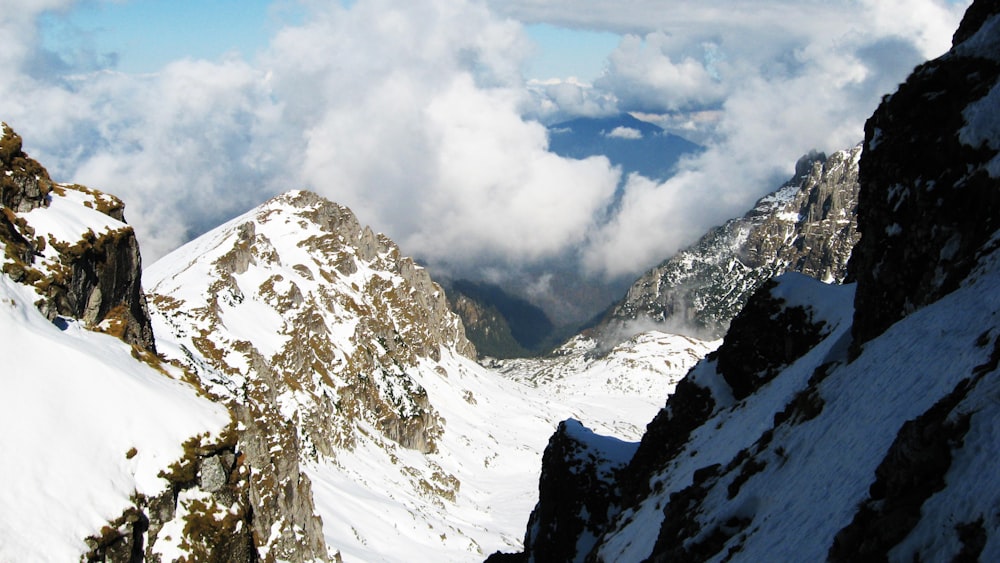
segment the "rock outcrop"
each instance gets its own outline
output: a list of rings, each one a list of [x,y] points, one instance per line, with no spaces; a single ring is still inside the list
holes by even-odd
[[[780,286],[772,280],[752,295],[747,304],[732,322],[722,345],[712,356],[717,362],[717,370],[729,386],[736,400],[744,399],[821,341],[825,335],[823,320],[814,321],[812,312],[807,304],[790,306],[780,294]]]
[[[856,230],[856,211],[858,192],[858,163],[861,153],[861,145],[827,156],[813,151],[797,161],[795,176],[779,189],[758,201],[748,213],[708,232],[697,242],[648,272],[633,284],[624,298],[599,325],[598,331],[611,335],[624,325],[642,319],[671,328],[694,332],[706,338],[721,338],[731,320],[743,307],[750,296],[770,278],[785,272],[798,272],[829,282],[842,282],[846,276],[848,258],[859,236]]]
[[[0,183],[0,204],[18,214],[47,205],[47,197],[53,186],[46,170],[36,161],[23,152],[23,139],[5,123],[0,123]]]
[[[33,285],[41,295],[38,308],[51,320],[61,316],[78,319],[91,328],[113,333],[129,343],[155,353],[155,346],[147,307],[141,281],[141,258],[134,232],[124,221],[124,204],[116,197],[77,185],[55,184],[43,167],[23,152],[21,138],[3,123],[3,134],[0,138],[0,199],[3,203],[3,215],[0,219],[0,235],[7,248],[3,271],[16,281]],[[76,237],[67,240],[63,234],[47,232],[49,222],[45,212],[53,204],[66,208],[75,208],[72,213],[88,217],[85,223],[99,225],[98,229],[75,233]]]
[[[135,495],[135,504],[93,536],[86,538],[90,551],[83,556],[88,562],[139,563],[146,561],[171,560],[178,554],[183,561],[216,561],[230,563],[255,563],[261,559],[253,537],[253,522],[256,517],[251,507],[248,478],[251,470],[243,454],[236,451],[235,434],[232,429],[227,435],[230,440],[215,444],[201,444],[196,438],[185,444],[185,457],[172,464],[162,475],[170,484],[167,490],[154,497]]]
[[[540,501],[530,516],[525,544],[528,548],[525,553],[528,559],[539,561],[568,561],[577,559],[579,553],[588,553],[606,522],[606,518],[614,513],[618,490],[613,478],[634,453],[635,445],[612,438],[596,435],[574,420],[568,420],[561,423],[549,442],[543,458],[543,471],[539,482]]]

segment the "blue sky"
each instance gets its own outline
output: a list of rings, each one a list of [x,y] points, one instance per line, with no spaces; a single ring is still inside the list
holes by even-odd
[[[302,22],[302,9],[295,2],[263,0],[131,0],[116,2],[88,1],[76,3],[69,9],[45,13],[41,19],[44,42],[52,50],[69,59],[80,49],[93,50],[97,56],[118,70],[131,73],[155,72],[169,62],[182,58],[216,60],[235,52],[250,60],[267,46],[272,35],[283,26]],[[540,79],[572,76],[588,82],[597,78],[605,68],[605,60],[621,40],[621,35],[613,32],[569,28],[545,23],[530,23],[524,28],[537,47],[523,69],[528,79]]]
[[[295,21],[296,13],[292,8],[282,9],[265,0],[131,0],[123,2],[105,2],[90,0],[76,4],[69,9],[45,13],[41,20],[45,44],[69,57],[75,48],[92,48],[100,55],[113,53],[117,55],[116,69],[134,73],[154,72],[171,61],[184,57],[214,60],[233,50],[247,57],[252,57],[267,45],[269,36],[284,23]]]

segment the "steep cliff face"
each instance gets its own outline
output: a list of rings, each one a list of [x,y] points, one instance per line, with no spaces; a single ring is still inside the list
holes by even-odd
[[[798,160],[795,176],[777,191],[763,198],[745,215],[710,231],[696,243],[645,274],[637,280],[601,327],[606,333],[641,318],[670,328],[692,330],[708,338],[721,338],[732,319],[746,303],[749,296],[773,276],[789,271],[800,272],[828,282],[840,282],[845,278],[847,261],[858,238],[855,219],[858,193],[857,176],[861,145],[826,157],[820,153],[811,153]]]
[[[560,555],[560,560],[586,561],[939,560],[994,560],[1000,557],[1000,522],[994,510],[1000,500],[1000,472],[993,460],[1000,448],[994,436],[1000,413],[995,397],[1000,388],[1000,251],[995,194],[1000,188],[997,54],[1000,46],[1000,2],[975,2],[966,15],[950,53],[917,69],[898,94],[886,98],[867,126],[859,223],[864,237],[851,262],[857,283],[837,287],[787,273],[763,287],[735,319],[721,347],[690,372],[651,423],[631,459],[598,487],[585,483],[561,496],[586,507],[608,502],[611,514],[575,522],[560,537],[526,532],[525,560],[556,546],[585,546]],[[558,513],[559,499],[543,488],[536,513]],[[562,459],[542,469],[544,474],[568,465]],[[591,467],[616,461],[609,455],[590,462]]]
[[[1000,69],[993,39],[992,20],[981,18],[971,11],[954,38],[959,42],[949,54],[918,67],[896,93],[886,97],[866,125],[861,184],[861,240],[850,267],[859,282],[855,335],[858,344],[867,341],[904,316],[956,289],[977,262],[977,252],[1000,226],[1000,194],[995,183],[1000,171],[995,117],[1000,97],[995,85]],[[994,9],[989,3],[976,3],[984,14]],[[931,210],[935,221],[926,220]]]
[[[124,221],[124,204],[116,197],[77,185],[54,184],[43,167],[23,152],[21,138],[3,123],[3,134],[0,138],[0,198],[3,202],[3,216],[0,220],[0,235],[7,246],[4,272],[16,281],[35,286],[41,296],[38,307],[50,320],[63,316],[79,319],[89,327],[113,333],[127,342],[155,352],[151,326],[141,282],[141,258],[134,232]]]

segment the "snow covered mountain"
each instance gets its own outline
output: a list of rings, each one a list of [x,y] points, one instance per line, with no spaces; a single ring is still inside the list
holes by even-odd
[[[518,549],[526,517],[534,500],[542,450],[557,421],[573,415],[602,430],[635,440],[658,406],[656,400],[712,345],[664,336],[623,351],[579,376],[567,369],[542,384],[519,376],[537,371],[531,366],[506,376],[477,364],[458,317],[449,311],[442,289],[389,240],[360,225],[349,210],[306,191],[286,193],[206,234],[157,262],[145,271],[158,350],[196,372],[205,388],[234,411],[241,425],[239,445],[251,469],[250,486],[256,514],[264,514],[254,529],[264,556],[296,561],[327,556],[324,546],[343,561],[479,560],[496,549]],[[628,378],[613,372],[622,364],[646,366],[644,378]],[[674,361],[655,359],[666,346],[685,351]]]
[[[0,280],[0,354],[4,358],[0,378],[0,442],[5,461],[0,466],[0,555],[2,561],[128,560],[138,557],[202,557],[219,547],[205,535],[189,533],[189,526],[199,525],[203,534],[224,533],[226,549],[235,556],[252,543],[244,528],[243,474],[234,457],[229,412],[200,395],[181,370],[162,363],[151,351],[152,337],[140,284],[138,250],[131,228],[124,223],[120,200],[81,186],[54,184],[44,169],[21,150],[21,139],[4,123],[0,128],[0,243],[4,247]]]
[[[575,421],[564,421],[546,449],[538,500],[527,529],[523,553],[494,556],[496,560],[557,561],[1000,561],[1000,469],[997,465],[1000,379],[1000,219],[1000,3],[980,0],[970,6],[948,53],[917,68],[895,94],[886,97],[867,124],[860,174],[859,229],[863,235],[848,264],[857,282],[837,287],[789,272],[765,284],[733,320],[721,347],[685,376],[637,445],[597,435]]]
[[[698,241],[640,277],[601,323],[598,330],[606,335],[634,333],[630,326],[650,327],[659,325],[662,330],[684,331],[718,339],[724,334],[730,320],[742,309],[750,295],[772,277],[788,271],[800,272],[828,282],[842,282],[846,276],[848,258],[859,237],[856,226],[858,187],[858,164],[861,154],[861,145],[828,156],[814,152],[802,157],[797,163],[795,176],[776,191],[760,199],[748,213],[709,231]]]

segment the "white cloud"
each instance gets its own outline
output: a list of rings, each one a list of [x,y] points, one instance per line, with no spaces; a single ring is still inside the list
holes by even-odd
[[[618,176],[605,159],[569,161],[548,153],[545,128],[520,116],[531,103],[517,68],[528,47],[520,26],[506,20],[497,20],[480,5],[441,1],[425,5],[382,2],[358,3],[353,10],[333,10],[309,25],[281,32],[267,57],[278,95],[289,104],[292,119],[301,119],[306,138],[302,177],[309,187],[356,210],[363,220],[387,232],[408,251],[430,260],[469,265],[500,260],[529,262],[550,256],[582,240],[596,210],[602,209],[613,192]]]
[[[117,194],[125,200],[149,261],[193,236],[283,190],[306,187],[353,208],[366,223],[396,239],[408,253],[464,271],[489,266],[500,273],[578,256],[592,274],[629,276],[663,259],[710,227],[746,210],[753,200],[787,177],[797,157],[812,148],[830,151],[853,145],[880,96],[894,89],[914,64],[945,49],[963,8],[942,0],[705,2],[522,0],[482,3],[469,0],[359,0],[347,8],[338,2],[307,2],[302,25],[280,29],[258,60],[178,61],[151,75],[135,76],[62,61],[41,49],[35,26],[41,10],[67,8],[71,1],[0,2],[0,29],[8,39],[0,58],[0,96],[3,114],[57,179],[77,181]],[[545,129],[525,116],[552,121],[576,115],[604,116],[623,110],[652,112],[659,122],[709,145],[698,158],[683,162],[679,176],[661,185],[639,177],[629,178],[620,208],[606,216],[619,173],[602,158],[571,162],[548,153]],[[624,39],[607,62],[607,72],[592,85],[568,79],[525,84],[519,70],[533,48],[519,23],[509,18],[620,32]],[[635,135],[624,129],[610,135]]]
[[[706,54],[699,59],[689,55],[673,56],[671,46],[673,42],[665,33],[659,31],[648,34],[643,38],[633,35],[625,35],[618,48],[609,56],[609,66],[604,75],[595,82],[596,87],[609,91],[618,99],[621,106],[630,110],[653,112],[665,112],[707,107],[719,104],[725,93],[725,88],[717,76],[712,76],[718,71],[706,63]],[[712,52],[706,46],[706,53]]]
[[[260,60],[178,61],[153,74],[140,76],[104,71],[39,80],[14,70],[0,84],[4,97],[20,104],[7,118],[59,179],[78,181],[117,194],[126,201],[128,218],[138,231],[147,262],[203,231],[283,190],[305,187],[353,208],[364,221],[399,241],[408,253],[465,270],[495,262],[532,263],[581,244],[597,213],[609,203],[619,176],[606,159],[566,160],[548,152],[545,127],[521,117],[534,104],[518,70],[530,47],[519,23],[495,17],[480,4],[458,0],[431,0],[419,3],[366,0],[345,8],[338,3],[313,5],[305,24],[280,30]]]
[[[533,80],[528,82],[527,88],[532,100],[527,112],[532,117],[542,121],[554,123],[576,117],[601,117],[615,114],[619,112],[617,101],[610,93],[596,89],[590,84],[583,83],[572,77],[567,79],[550,79],[543,81]]]
[[[606,137],[630,140],[638,140],[643,138],[643,134],[640,130],[623,126],[619,126],[609,132],[605,133]]]

